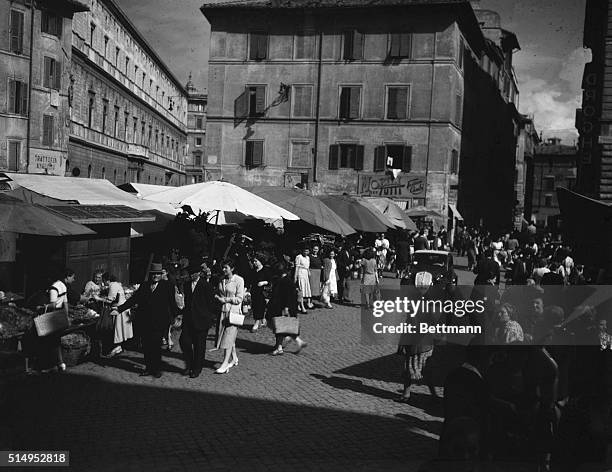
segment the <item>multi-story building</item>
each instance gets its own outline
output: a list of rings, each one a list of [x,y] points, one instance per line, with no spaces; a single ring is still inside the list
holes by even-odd
[[[188,147],[188,151],[185,162],[185,166],[187,178],[187,183],[197,183],[205,180],[204,168],[203,166],[205,155],[205,141],[206,115],[207,95],[198,91],[193,84],[190,76],[186,87],[188,103],[187,125]]]
[[[469,124],[464,109],[469,107],[466,89],[469,80],[468,63],[480,67],[482,54],[488,51],[484,35],[470,2],[458,0],[385,0],[337,4],[331,0],[313,2],[262,0],[206,4],[201,8],[211,26],[205,170],[214,178],[221,176],[240,185],[291,185],[307,182],[310,188],[331,193],[353,193],[388,196],[412,206],[424,204],[443,213],[457,204],[463,135],[468,127],[473,134],[473,142],[481,138],[482,130]],[[496,59],[488,61],[490,73],[508,93],[488,108],[486,113],[506,115],[507,106],[517,95],[516,83],[499,72],[512,70],[504,55],[506,67],[500,70]],[[476,200],[467,199],[464,206],[482,202],[482,195]],[[510,166],[514,166],[515,142],[511,149]],[[488,154],[491,162],[499,156]]]
[[[609,57],[612,53],[612,0],[587,0],[584,27],[584,48],[590,48],[593,60],[585,66],[582,84],[583,93],[582,108],[577,110],[576,125],[580,135],[579,144],[579,155],[577,175],[577,191],[590,197],[608,202],[612,201],[612,88],[611,84],[612,68]]]
[[[532,197],[531,220],[539,226],[556,226],[560,212],[556,191],[557,186],[572,190],[576,190],[577,166],[578,150],[576,146],[562,145],[560,138],[550,138],[543,144],[536,146],[533,162],[533,170],[528,171],[534,178],[529,184],[533,186]]]
[[[67,157],[69,128],[69,104],[71,25],[74,12],[86,11],[88,7],[83,3],[71,0],[37,1],[1,0],[0,5],[0,17],[5,18],[0,24],[0,144],[0,171],[63,174]]]
[[[187,151],[187,137],[185,126],[187,115],[187,98],[184,88],[113,0],[91,0],[90,11],[75,15],[72,30],[72,63],[70,69],[71,93],[71,125],[69,145],[69,160],[66,171],[68,175],[109,179],[113,183],[135,182],[166,185],[180,185],[185,183],[184,159]]]
[[[532,213],[533,189],[533,172],[534,168],[533,161],[535,154],[536,147],[541,141],[535,128],[533,119],[533,115],[522,115],[517,145],[515,187],[516,202],[515,221],[515,229],[520,230],[528,219]]]

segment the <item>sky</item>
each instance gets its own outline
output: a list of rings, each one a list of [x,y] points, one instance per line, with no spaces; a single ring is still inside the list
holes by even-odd
[[[575,110],[581,106],[581,80],[585,63],[590,61],[590,53],[582,48],[585,0],[480,0],[481,8],[497,11],[500,15],[503,28],[515,32],[522,50],[515,52],[514,65],[518,80],[520,96],[519,109],[521,113],[533,114],[537,129],[543,133],[544,138],[556,136],[562,138],[564,144],[572,144],[578,137],[574,126]],[[204,0],[116,0],[139,30],[181,82],[185,84],[191,71],[196,88],[205,91],[207,83],[208,40],[210,29],[199,9]]]

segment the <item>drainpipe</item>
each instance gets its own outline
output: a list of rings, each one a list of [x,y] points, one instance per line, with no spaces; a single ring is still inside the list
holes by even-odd
[[[425,200],[424,205],[427,205],[428,182],[429,168],[430,155],[431,141],[431,134],[433,114],[433,101],[434,97],[435,75],[435,60],[437,52],[437,33],[434,33],[434,42],[432,62],[432,76],[431,80],[430,101],[429,119],[428,128],[428,142],[426,160],[425,181]]]
[[[317,83],[316,115],[315,122],[315,128],[313,160],[313,183],[317,182],[318,149],[319,134],[320,114],[321,83],[322,69],[322,51],[323,33],[321,30],[319,34],[318,60]]]
[[[26,147],[26,154],[27,158],[26,173],[29,168],[30,160],[30,143],[31,121],[31,103],[33,79],[32,80],[33,70],[33,43],[34,21],[35,9],[34,0],[31,0],[30,4],[31,10],[30,38],[29,59],[28,97],[27,124]]]

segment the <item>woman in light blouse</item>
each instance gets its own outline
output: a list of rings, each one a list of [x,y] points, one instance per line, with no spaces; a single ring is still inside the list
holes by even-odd
[[[220,348],[225,349],[224,358],[221,366],[214,372],[218,374],[224,374],[228,372],[230,368],[238,365],[238,359],[235,344],[237,333],[237,326],[229,324],[230,312],[234,313],[241,314],[241,305],[245,291],[243,278],[233,273],[235,265],[231,260],[225,260],[222,265],[223,277],[219,284],[219,289],[220,295],[215,296],[218,301],[223,304],[222,308],[221,321],[222,332],[220,338]]]

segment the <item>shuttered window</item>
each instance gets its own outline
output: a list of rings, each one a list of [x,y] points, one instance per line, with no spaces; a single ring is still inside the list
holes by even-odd
[[[344,37],[343,60],[363,60],[364,42],[364,34],[356,30],[352,30],[344,32]]]
[[[54,117],[51,115],[43,115],[43,129],[42,144],[46,146],[52,146],[54,142]]]
[[[295,59],[312,59],[316,58],[316,36],[313,34],[309,34],[305,33],[301,34],[295,36],[295,53],[294,55]]]
[[[263,162],[263,141],[259,140],[247,140],[246,143],[245,164],[247,168],[253,168],[262,166]]]
[[[23,54],[24,21],[24,13],[20,11],[14,10],[10,10],[10,29],[9,33],[10,39],[10,51],[16,54]]]
[[[405,120],[409,118],[409,110],[410,88],[407,86],[393,86],[387,88],[387,114],[386,118],[389,119]]]
[[[48,11],[43,10],[41,16],[41,32],[45,33],[61,38],[62,34],[63,21],[63,17],[54,14]]]
[[[459,154],[457,150],[452,150],[451,152],[450,173],[452,174],[456,174],[458,173],[459,165]]]
[[[89,97],[88,106],[88,127],[92,129],[95,110],[95,94],[91,92],[89,92],[88,97]]]
[[[390,144],[391,145],[378,146],[375,150],[373,170],[376,172],[388,169],[398,169],[404,172],[410,172],[412,169],[412,147],[410,146]]]
[[[22,115],[27,115],[27,98],[28,100],[27,92],[27,83],[16,80],[9,80],[9,113],[12,113]]]
[[[363,170],[364,152],[364,146],[356,144],[339,144],[330,146],[329,169],[333,170],[341,168],[345,168],[359,170]]]
[[[394,33],[390,35],[390,41],[389,56],[392,58],[411,58],[411,33]]]
[[[49,88],[57,90],[61,90],[61,64],[53,58],[48,57],[44,57],[44,65],[43,82],[43,86]]]
[[[294,92],[293,97],[293,117],[312,117],[312,106],[313,86],[309,85],[297,85],[292,87]]]
[[[8,141],[8,171],[19,171],[20,164],[21,150],[21,142],[15,141]]]
[[[249,54],[249,60],[263,60],[267,59],[268,51],[268,33],[251,33],[249,37],[250,41]]]
[[[346,119],[346,120],[359,118],[360,110],[360,103],[361,87],[351,86],[347,87],[341,87],[340,100],[340,111],[339,115],[340,119]]]
[[[259,117],[265,115],[265,86],[249,86],[248,89],[248,116],[253,117]]]

